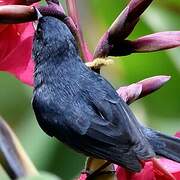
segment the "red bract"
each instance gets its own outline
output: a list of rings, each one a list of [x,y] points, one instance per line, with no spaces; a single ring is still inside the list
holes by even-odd
[[[154,172],[153,170],[153,166],[152,162],[147,162],[144,167],[141,171],[140,173],[133,173],[129,172],[125,169],[119,166],[118,167],[116,171],[117,176],[118,180],[155,180]]]
[[[117,168],[116,172],[118,180],[172,180],[170,179],[179,180],[180,178],[180,163],[175,162],[171,160],[165,158],[161,158],[157,160],[163,167],[168,172],[172,175],[172,178],[161,170],[157,165],[157,164],[152,161],[146,162],[143,169],[142,169],[140,173],[134,173],[130,172],[123,168],[119,166]],[[177,132],[175,136],[180,137],[180,132]]]
[[[86,180],[87,176],[86,174],[81,174],[81,175],[78,180]]]
[[[171,178],[166,174],[162,172],[161,171],[154,163],[150,161],[145,163],[145,165],[143,169],[142,169],[140,173],[135,173],[129,172],[123,168],[122,167],[118,167],[116,171],[117,176],[118,180],[168,180],[173,179],[173,178],[177,180],[180,179],[180,163],[175,162],[164,158],[161,158],[157,161],[170,173],[171,173],[173,177],[172,178]]]
[[[20,80],[25,83],[29,85],[33,85],[33,66],[34,68],[33,62],[31,56],[32,42],[34,30],[32,24],[33,23],[24,23],[22,24],[0,25],[0,55],[0,70],[3,71],[8,72],[14,75]],[[5,1],[0,1],[0,5],[11,4],[16,4],[19,2],[15,1],[7,1],[3,0]]]

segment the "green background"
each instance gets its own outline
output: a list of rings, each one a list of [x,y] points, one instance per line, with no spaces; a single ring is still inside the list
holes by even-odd
[[[117,88],[124,85],[130,84],[148,77],[158,75],[168,75],[172,76],[171,80],[162,88],[153,94],[138,101],[131,106],[138,119],[151,127],[172,135],[180,129],[180,48],[161,52],[137,54],[124,57],[116,58],[114,64],[102,69],[102,75],[104,76]],[[55,139],[48,137],[39,127],[34,116],[31,105],[32,88],[23,84],[10,75],[2,72],[0,74],[0,114],[5,118],[17,135],[28,154],[38,169],[42,171],[47,171],[55,174],[66,180],[71,179],[77,175],[84,166],[85,158],[84,156],[76,153],[59,142]],[[128,1],[120,0],[92,0],[88,1],[82,0],[77,0],[80,13],[81,22],[85,37],[91,50],[93,51],[99,39],[126,5]],[[179,30],[180,28],[180,0],[167,0],[165,1],[154,1],[144,14],[129,39],[135,39],[140,36],[160,31]]]

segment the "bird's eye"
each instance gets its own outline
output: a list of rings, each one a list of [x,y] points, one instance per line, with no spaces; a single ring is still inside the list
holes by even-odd
[[[41,28],[37,28],[37,32],[38,34],[42,33],[42,32]]]
[[[36,33],[36,38],[39,39],[43,38],[43,30],[41,28],[37,28]]]

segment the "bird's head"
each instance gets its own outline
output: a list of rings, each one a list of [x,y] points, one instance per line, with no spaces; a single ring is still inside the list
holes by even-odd
[[[33,55],[35,62],[44,60],[45,59],[49,59],[49,57],[58,56],[60,60],[62,56],[68,56],[69,53],[72,54],[74,53],[77,54],[77,46],[74,38],[68,27],[60,20],[54,17],[48,16],[40,17],[37,27],[34,37],[33,48]]]

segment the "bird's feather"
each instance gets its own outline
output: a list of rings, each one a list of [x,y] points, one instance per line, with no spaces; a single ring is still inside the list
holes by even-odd
[[[113,87],[103,77],[87,68],[79,56],[75,40],[71,33],[65,24],[56,18],[49,17],[40,18],[35,37],[33,51],[35,62],[35,70],[34,74],[35,82],[34,94],[32,103],[35,114],[41,128],[48,134],[55,137],[77,151],[93,157],[105,159],[134,171],[140,171],[141,167],[140,160],[145,160],[155,156],[153,144],[142,127],[137,120],[128,106],[118,95]]]

